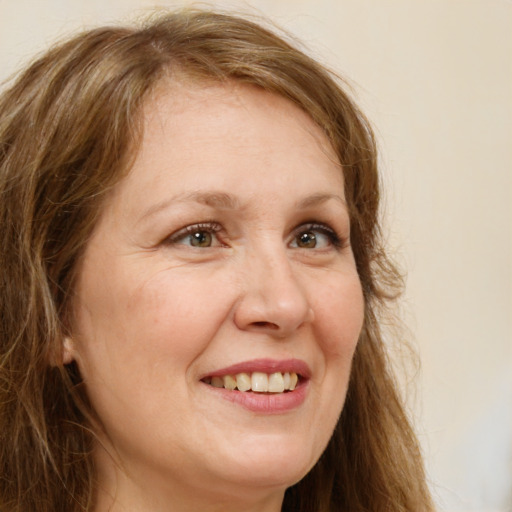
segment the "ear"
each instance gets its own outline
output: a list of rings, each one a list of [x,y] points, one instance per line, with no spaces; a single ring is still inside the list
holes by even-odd
[[[65,336],[62,341],[61,352],[61,360],[64,365],[71,363],[75,360],[75,353],[76,353],[73,339],[69,336]]]

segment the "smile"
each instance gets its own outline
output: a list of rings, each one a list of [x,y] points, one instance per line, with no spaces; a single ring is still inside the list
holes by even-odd
[[[236,390],[243,392],[251,391],[257,393],[281,393],[294,390],[301,377],[294,372],[277,372],[267,373],[255,371],[251,373],[243,372],[236,374],[229,374],[221,376],[206,377],[203,382],[217,388],[222,388],[233,391]]]
[[[273,414],[286,414],[301,407],[308,395],[309,386],[312,373],[310,367],[305,361],[298,359],[268,359],[264,358],[242,362],[204,374],[200,380],[208,392],[208,396],[220,398],[255,413],[264,415]]]

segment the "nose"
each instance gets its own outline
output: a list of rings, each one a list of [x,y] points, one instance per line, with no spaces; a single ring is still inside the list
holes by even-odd
[[[239,329],[269,334],[276,337],[286,337],[303,325],[312,322],[314,317],[307,291],[297,278],[297,269],[294,269],[286,254],[271,252],[267,254],[254,254],[244,262],[244,270],[241,274],[241,293],[235,308],[234,319],[235,323]]]

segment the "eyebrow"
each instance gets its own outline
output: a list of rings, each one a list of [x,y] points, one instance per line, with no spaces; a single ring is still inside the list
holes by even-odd
[[[190,202],[195,202],[201,204],[220,210],[241,210],[240,201],[234,196],[228,193],[220,191],[206,192],[195,191],[190,193],[182,194],[168,198],[150,207],[141,215],[140,220],[141,221],[154,215],[174,204]],[[318,206],[330,200],[335,200],[340,203],[346,208],[346,202],[340,195],[327,193],[317,193],[302,199],[295,204],[298,209],[304,209]]]
[[[143,212],[140,218],[141,221],[156,214],[161,211],[166,209],[170,206],[176,204],[190,202],[196,202],[214,208],[221,210],[234,210],[240,208],[240,204],[237,198],[225,192],[200,192],[196,191],[191,193],[181,194],[168,198],[160,202],[153,205]]]
[[[342,204],[346,209],[347,204],[344,198],[337,194],[325,193],[318,193],[307,197],[297,202],[297,208],[302,209],[318,206],[330,200],[335,200]]]

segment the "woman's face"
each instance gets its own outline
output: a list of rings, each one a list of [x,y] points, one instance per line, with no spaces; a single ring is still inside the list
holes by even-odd
[[[328,442],[343,406],[352,359],[363,320],[362,292],[349,240],[349,218],[344,198],[342,170],[324,134],[305,113],[285,99],[246,85],[204,86],[165,84],[146,106],[143,144],[130,174],[118,186],[108,200],[81,262],[75,301],[76,316],[73,337],[66,342],[65,358],[77,360],[89,398],[104,428],[98,436],[109,457],[98,447],[96,464],[104,486],[115,485],[119,496],[130,487],[153,501],[163,488],[177,496],[186,491],[197,499],[203,494],[245,498],[263,492],[282,496],[284,489],[302,478],[315,463]]]

